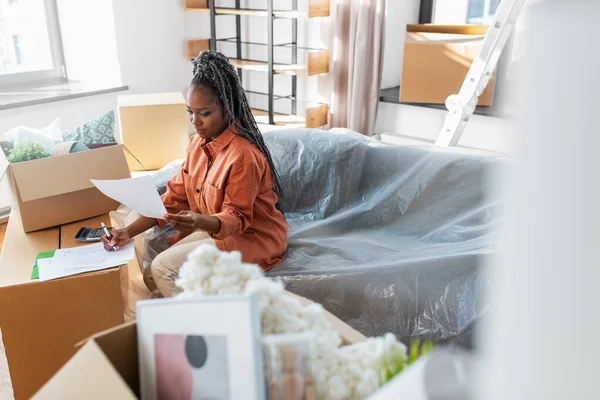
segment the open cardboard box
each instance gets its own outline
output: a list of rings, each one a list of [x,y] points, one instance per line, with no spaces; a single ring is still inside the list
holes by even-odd
[[[187,146],[189,141],[189,127],[186,112],[186,104],[182,94],[178,92],[174,93],[145,94],[135,95],[118,95],[118,108],[119,124],[122,142],[127,151],[126,155],[129,168],[133,171],[157,170],[176,159],[185,158]]]
[[[30,233],[24,233],[18,210],[13,208],[0,258],[0,324],[16,400],[29,398],[63,366],[76,352],[75,345],[96,332],[124,323],[123,298],[121,292],[121,268],[115,268],[72,276],[60,279],[42,282],[29,279],[37,253],[59,248],[72,247],[84,244],[73,240],[80,227],[97,227],[102,222],[110,224],[108,215]]]
[[[458,93],[467,74],[474,60],[479,53],[487,30],[487,26],[475,25],[440,25],[422,24],[407,26],[406,38],[404,48],[402,75],[400,90],[400,101],[407,103],[443,104],[450,95]],[[495,73],[478,100],[478,106],[493,106],[495,79]]]
[[[116,179],[131,178],[122,145],[116,145],[98,149],[12,164],[8,165],[8,173],[10,177],[14,196],[13,208],[18,209],[22,227],[25,232],[30,232],[108,213],[118,207],[119,203],[105,196],[91,183],[89,179]]]
[[[97,334],[81,345],[79,350],[52,379],[47,382],[32,398],[36,400],[75,399],[112,399],[129,400],[138,399],[140,395],[138,361],[137,326],[135,322],[130,322]],[[365,337],[328,312],[327,318],[341,335],[344,345],[361,342]],[[288,293],[291,296],[297,297],[304,304],[311,304],[310,300]]]

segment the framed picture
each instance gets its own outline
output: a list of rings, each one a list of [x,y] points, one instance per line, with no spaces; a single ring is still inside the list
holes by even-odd
[[[137,302],[138,347],[139,351],[141,396],[143,400],[219,400],[238,399],[261,400],[265,398],[261,340],[260,314],[255,296],[217,296],[195,299],[160,299]]]

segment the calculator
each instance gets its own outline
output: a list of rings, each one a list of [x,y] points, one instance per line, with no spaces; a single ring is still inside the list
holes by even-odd
[[[101,228],[81,228],[78,232],[75,237],[76,240],[84,242],[95,242],[99,241],[104,233],[104,230]],[[108,228],[110,232],[113,228]]]

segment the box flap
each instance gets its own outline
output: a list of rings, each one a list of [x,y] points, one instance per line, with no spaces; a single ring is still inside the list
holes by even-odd
[[[126,383],[135,395],[139,395],[138,351],[137,334],[137,324],[132,321],[93,336],[92,340],[96,342],[112,365]]]
[[[99,149],[19,163],[13,164],[10,167],[13,173],[20,197],[22,202],[25,202],[91,188],[95,187],[89,179],[120,179],[129,177],[130,175],[122,145],[118,145]]]
[[[31,399],[39,400],[47,399],[51,400],[60,399],[66,400],[93,399],[137,399],[134,394],[112,365],[98,344],[93,340],[84,345]]]
[[[122,95],[118,96],[118,107],[144,106],[155,105],[181,104],[185,104],[185,100],[181,92],[175,92],[173,93],[143,94],[135,95]]]
[[[104,353],[107,358],[116,370],[125,381],[134,394],[139,397],[140,390],[139,383],[139,372],[137,338],[137,326],[136,321],[131,321],[95,334],[91,336],[83,341],[76,344],[75,348],[83,348],[89,341],[94,341]]]

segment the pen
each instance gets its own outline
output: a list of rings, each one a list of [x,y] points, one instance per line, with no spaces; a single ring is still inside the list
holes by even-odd
[[[111,236],[109,231],[105,224],[102,221],[101,224],[103,230],[106,235],[107,239],[110,240],[112,239],[112,236]],[[116,246],[112,246],[113,250],[116,251],[118,250],[118,247]]]

